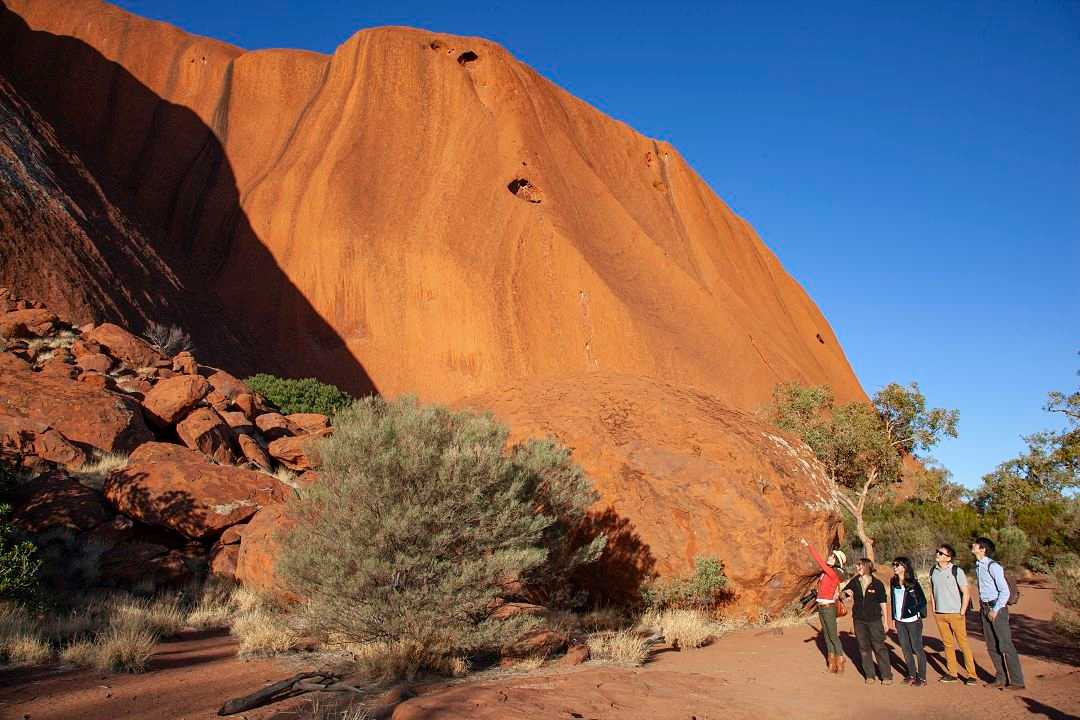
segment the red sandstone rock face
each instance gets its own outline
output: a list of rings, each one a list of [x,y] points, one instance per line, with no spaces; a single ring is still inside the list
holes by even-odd
[[[0,338],[33,337],[41,337],[49,334],[57,320],[57,316],[48,310],[40,309],[20,309],[0,315]]]
[[[177,425],[177,434],[188,447],[198,451],[220,464],[235,464],[238,458],[233,448],[233,434],[225,420],[212,408],[196,408]]]
[[[595,371],[672,378],[705,389],[734,410],[755,411],[782,378],[832,385],[841,401],[864,397],[833,333],[817,308],[745,221],[728,209],[670,144],[647,138],[561,90],[492,42],[397,27],[358,32],[330,56],[281,49],[250,52],[134,16],[96,0],[8,0],[11,46],[0,66],[74,146],[93,149],[86,165],[132,191],[139,222],[159,230],[158,251],[179,247],[216,297],[224,301],[223,319],[245,330],[262,361],[356,391],[377,388],[391,397],[405,391],[443,402],[495,388],[515,379]],[[28,279],[32,267],[18,267],[12,281]],[[464,50],[477,54],[478,62],[455,62]],[[131,284],[132,297],[158,285]]]
[[[63,528],[78,532],[92,529],[113,517],[98,493],[80,484],[75,480],[62,474],[55,474],[36,479],[15,509],[17,524],[28,532],[40,533],[50,529]]]
[[[240,433],[237,437],[238,445],[243,456],[260,469],[270,473],[273,469],[273,463],[268,454],[256,440],[249,435]]]
[[[263,506],[284,501],[291,490],[271,476],[239,468],[210,464],[198,453],[179,446],[162,443],[146,443],[131,454],[128,466],[110,476],[104,487],[105,497],[121,512],[149,524],[172,529],[192,539],[202,539],[248,519]]]
[[[50,374],[31,372],[30,367],[6,353],[0,353],[0,423],[22,420],[58,430],[67,439],[109,452],[128,451],[151,438],[136,403],[99,387]]]
[[[110,323],[106,323],[97,327],[91,332],[87,334],[87,339],[103,346],[111,356],[123,362],[133,368],[152,366],[164,357],[155,350],[144,340],[137,337],[125,329]]]
[[[276,574],[275,565],[280,545],[277,538],[280,533],[287,532],[295,523],[288,517],[285,505],[270,505],[257,512],[245,527],[236,566],[236,579],[251,589],[286,599],[297,599],[295,595],[288,592]]]
[[[314,433],[293,437],[283,437],[269,443],[268,450],[269,454],[290,469],[303,471],[312,469],[318,466],[319,462],[318,449],[318,440],[329,433],[328,429]]]
[[[601,496],[594,515],[595,526],[609,535],[610,549],[600,567],[587,573],[601,580],[599,591],[616,591],[621,582],[633,587],[651,571],[671,576],[691,573],[696,555],[720,558],[738,593],[736,607],[779,610],[803,591],[813,573],[796,538],[804,536],[821,546],[836,535],[841,523],[830,482],[808,448],[747,415],[729,410],[705,392],[640,378],[591,374],[543,382],[515,384],[469,401],[469,406],[489,408],[512,428],[512,438],[552,435],[573,449],[575,459],[593,480]]]
[[[181,375],[159,381],[146,395],[142,404],[149,420],[158,427],[166,427],[175,423],[193,409],[196,404],[208,394],[210,386],[206,380],[198,376]]]

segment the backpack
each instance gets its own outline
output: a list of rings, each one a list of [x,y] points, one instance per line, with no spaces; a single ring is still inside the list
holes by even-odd
[[[1018,587],[1011,575],[1005,571],[1005,568],[996,561],[991,561],[990,565],[998,564],[1001,568],[1009,591],[1009,597],[1005,606],[1011,606],[1017,604],[1020,596],[1020,592]],[[991,578],[995,585],[995,589],[1000,593],[1000,589],[994,576],[991,574]],[[987,571],[989,574],[989,565]]]

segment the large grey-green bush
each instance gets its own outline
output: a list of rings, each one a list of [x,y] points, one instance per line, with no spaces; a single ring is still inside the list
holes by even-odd
[[[368,397],[336,415],[334,435],[321,446],[321,481],[303,492],[291,508],[297,525],[283,540],[279,569],[284,580],[306,600],[302,608],[312,629],[346,642],[401,642],[422,644],[436,656],[469,653],[498,646],[522,631],[528,620],[499,621],[491,618],[498,599],[520,591],[519,586],[566,586],[571,570],[598,557],[603,548],[603,537],[574,549],[567,538],[596,497],[582,471],[570,461],[568,450],[548,441],[533,441],[507,448],[508,430],[489,416],[421,405],[409,398],[392,402]]]

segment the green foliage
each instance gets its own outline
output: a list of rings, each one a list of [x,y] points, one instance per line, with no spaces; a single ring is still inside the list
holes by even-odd
[[[1074,555],[1061,556],[1052,569],[1055,582],[1054,598],[1062,607],[1064,611],[1054,616],[1055,624],[1064,632],[1075,637],[1080,637],[1080,556]]]
[[[715,558],[698,556],[695,560],[695,572],[691,577],[662,580],[642,588],[641,597],[647,609],[657,611],[669,609],[692,609],[704,611],[713,609],[725,599],[727,594],[728,582],[722,561]]]
[[[278,567],[287,584],[307,599],[302,608],[310,628],[341,642],[415,643],[433,654],[429,660],[499,647],[535,621],[522,617],[501,621],[491,617],[498,599],[512,595],[523,585],[566,586],[571,571],[598,558],[604,547],[603,536],[579,548],[567,548],[569,530],[580,523],[597,496],[566,450],[548,441],[532,441],[506,449],[508,430],[489,416],[420,405],[408,398],[388,402],[380,398],[367,398],[338,413],[333,436],[322,444],[321,482],[306,489],[290,508],[296,528],[283,537]]]
[[[17,599],[26,599],[34,594],[38,586],[37,574],[41,564],[35,557],[36,549],[32,542],[18,539],[15,530],[6,518],[12,510],[8,504],[0,504],[0,598]]]
[[[1030,542],[1027,535],[1021,528],[1013,526],[1007,526],[999,528],[994,528],[988,531],[988,536],[994,541],[996,548],[993,559],[1005,566],[1011,568],[1020,567],[1027,560],[1030,549]]]
[[[330,416],[352,404],[353,398],[335,386],[323,383],[313,378],[295,379],[280,378],[266,373],[260,373],[248,378],[246,382],[250,388],[264,397],[284,414],[301,413],[320,413]]]
[[[902,453],[915,454],[929,449],[938,443],[943,436],[958,437],[959,411],[940,408],[927,409],[925,398],[915,381],[906,387],[891,382],[875,394],[873,401],[894,446]]]
[[[951,509],[960,507],[964,501],[965,488],[960,484],[952,482],[952,472],[932,461],[926,460],[915,472],[913,478],[916,489],[915,497],[924,502],[943,506]]]
[[[914,499],[899,503],[890,502],[876,503],[866,510],[866,521],[869,532],[874,539],[882,560],[902,555],[911,557],[916,568],[922,570],[930,567],[934,559],[933,553],[941,543],[951,544],[957,551],[956,564],[967,565],[970,557],[967,551],[973,538],[981,534],[983,519],[974,509],[966,505],[953,508]]]
[[[1016,457],[1003,462],[992,472],[983,477],[983,483],[973,500],[983,512],[1002,513],[1013,523],[1020,509],[1027,505],[1050,503],[1064,498],[1067,490],[1080,487],[1080,391],[1068,395],[1055,391],[1049,393],[1046,411],[1065,416],[1067,426],[1059,431],[1041,431],[1025,437],[1027,449]]]

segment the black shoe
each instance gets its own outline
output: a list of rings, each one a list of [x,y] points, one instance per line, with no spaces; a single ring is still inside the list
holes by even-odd
[[[1026,689],[1026,685],[1018,685],[1010,684],[1001,688],[1006,691],[1021,691]]]
[[[946,683],[954,683],[958,682],[957,677],[950,675],[943,675],[939,680],[939,682]]]
[[[1004,688],[1007,684],[1002,680],[996,678],[984,683],[985,687],[1000,689]]]

